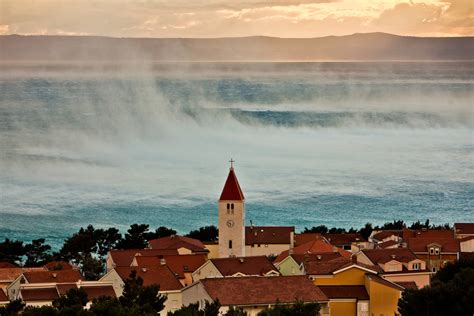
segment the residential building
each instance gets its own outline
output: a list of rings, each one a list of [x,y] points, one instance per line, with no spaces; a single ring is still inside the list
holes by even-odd
[[[454,226],[454,233],[456,238],[461,239],[474,236],[474,223],[455,223]]]
[[[117,267],[110,271],[99,280],[103,282],[108,282],[112,284],[114,289],[118,296],[122,296],[125,283],[125,281],[130,277],[132,272],[135,272],[137,276],[143,279],[143,286],[155,285],[159,285],[159,294],[164,295],[167,297],[164,310],[160,311],[160,315],[164,316],[170,311],[174,311],[178,309],[182,306],[182,299],[181,290],[183,286],[178,277],[167,265],[158,265],[160,266],[146,267]]]
[[[193,282],[193,272],[204,264],[207,260],[206,255],[198,254],[192,254],[188,255],[175,255],[153,256],[136,256],[133,260],[131,266],[144,268],[154,267],[162,265],[167,265],[174,274],[176,275],[183,286],[187,286]]]
[[[220,277],[231,277],[254,276],[279,276],[280,274],[277,269],[269,260],[266,256],[254,256],[252,257],[242,257],[220,258],[210,259],[200,267],[193,273],[193,280],[195,281],[207,278]]]
[[[8,297],[2,288],[0,288],[0,307],[8,304],[9,303],[9,299]]]
[[[252,226],[254,225],[245,227],[245,250],[246,256],[259,256],[263,255],[268,256],[275,256],[294,247],[294,226]]]
[[[136,256],[149,256],[172,255],[178,255],[177,249],[126,249],[124,250],[110,250],[107,255],[106,264],[107,272],[117,267],[130,267],[133,261]]]
[[[231,307],[241,307],[250,316],[254,316],[267,307],[273,306],[277,301],[281,304],[292,304],[298,301],[306,303],[317,302],[321,304],[321,315],[329,315],[329,313],[326,295],[305,276],[289,276],[271,277],[252,276],[248,277],[228,278],[210,278],[202,279],[183,289],[182,293],[184,306],[194,303],[199,303],[201,308],[206,300],[212,302],[218,299],[221,305],[220,311],[224,313]]]
[[[176,250],[180,254],[206,254],[210,252],[201,241],[196,239],[191,238],[177,235],[171,235],[171,236],[155,239],[149,241],[149,248],[159,250]]]
[[[75,269],[69,269],[65,270],[50,271],[46,270],[36,270],[24,272],[19,276],[6,288],[8,297],[12,300],[18,299],[20,292],[20,288],[26,284],[43,284],[47,283],[51,284],[66,283],[75,283],[83,280],[83,278],[79,271]]]
[[[368,265],[378,266],[381,269],[379,275],[388,280],[396,283],[401,282],[415,282],[418,288],[424,287],[430,284],[430,278],[432,273],[427,269],[425,261],[419,259],[410,249],[404,248],[397,248],[393,249],[390,248],[386,249],[366,249],[356,254],[358,262]]]

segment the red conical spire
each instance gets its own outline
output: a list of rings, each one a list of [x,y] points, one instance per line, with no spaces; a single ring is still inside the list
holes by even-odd
[[[232,163],[235,161],[231,160],[231,167],[226,181],[222,192],[219,200],[231,200],[242,201],[245,199],[242,191],[236,176],[234,172],[234,169]]]

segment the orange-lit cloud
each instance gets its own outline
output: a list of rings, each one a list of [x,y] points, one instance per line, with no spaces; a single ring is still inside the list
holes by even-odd
[[[445,36],[474,35],[474,5],[472,0],[433,0],[411,1],[383,0],[231,0],[169,0],[86,0],[69,1],[65,0],[0,0],[0,34],[101,35],[123,37],[216,37],[261,35],[285,37],[310,37],[351,34],[358,32],[386,32],[404,35],[429,36]]]

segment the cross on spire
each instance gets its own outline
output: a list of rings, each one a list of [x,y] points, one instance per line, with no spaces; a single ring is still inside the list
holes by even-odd
[[[231,163],[231,165],[230,169],[233,169],[233,163],[236,161],[231,158],[229,162]]]

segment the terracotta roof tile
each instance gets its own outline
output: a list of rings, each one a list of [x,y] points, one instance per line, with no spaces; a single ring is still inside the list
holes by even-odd
[[[2,288],[0,288],[0,302],[8,302],[9,300],[6,294]]]
[[[12,263],[4,261],[1,261],[0,264],[0,269],[3,268],[17,268],[18,266]]]
[[[378,248],[383,249],[390,247],[392,247],[399,244],[399,243],[393,240],[388,240],[388,241],[380,243],[376,245]]]
[[[405,290],[404,289],[403,287],[399,285],[389,281],[377,275],[370,274],[366,274],[366,278],[368,278],[368,279],[378,283],[392,288],[401,291]]]
[[[219,299],[220,303],[225,306],[233,305],[238,306],[252,305],[273,304],[278,301],[282,303],[293,303],[298,300],[305,302],[327,301],[326,295],[305,276],[281,276],[279,277],[265,277],[211,278],[200,280],[206,291],[212,299]]]
[[[315,240],[319,240],[323,239],[322,235],[319,233],[301,233],[299,234],[295,234],[294,237],[294,246],[296,247],[307,243]]]
[[[53,261],[44,265],[43,267],[48,270],[62,270],[73,269],[73,267],[69,262],[63,261]]]
[[[459,240],[455,239],[454,237],[450,238],[421,238],[418,237],[414,238],[409,238],[405,241],[407,242],[407,247],[416,253],[423,252],[428,252],[428,246],[432,244],[436,244],[441,246],[441,253],[445,253],[447,252],[451,253],[455,253],[460,251],[460,245]]]
[[[291,257],[299,264],[310,261],[320,261],[325,262],[333,260],[342,257],[342,255],[338,252],[327,252],[325,253],[321,253],[301,254],[292,254]]]
[[[413,281],[409,281],[403,282],[401,281],[397,281],[393,283],[397,283],[396,284],[401,286],[405,289],[418,289],[417,283]]]
[[[95,285],[91,286],[87,285],[89,286],[81,286],[81,288],[85,291],[88,296],[89,301],[90,300],[95,299],[101,297],[108,297],[115,298],[117,297],[112,285],[101,285],[99,286]]]
[[[178,253],[176,249],[161,250],[159,249],[127,249],[125,250],[110,250],[109,254],[114,263],[116,267],[129,267],[133,260],[136,255],[152,256],[165,255],[177,255]]]
[[[245,245],[264,244],[291,244],[291,235],[294,231],[294,227],[290,226],[246,226],[245,229]]]
[[[237,273],[241,273],[248,276],[257,275],[261,276],[271,271],[275,271],[278,272],[278,269],[270,262],[266,256],[255,256],[251,257],[231,258],[226,258],[210,259],[210,260],[223,276],[231,276]]]
[[[226,181],[222,192],[219,200],[221,201],[224,200],[228,200],[241,201],[245,199],[244,195],[238,181],[233,168],[230,168],[230,170]]]
[[[27,302],[38,301],[52,301],[60,297],[57,291],[56,287],[50,287],[48,288],[34,288],[28,289],[24,288],[20,290],[21,296],[23,300]]]
[[[137,265],[140,267],[150,267],[159,266],[163,264],[167,265],[171,271],[180,276],[180,278],[184,278],[184,273],[191,273],[204,264],[207,260],[205,255],[197,254],[191,254],[189,255],[178,255],[152,256],[154,257],[146,256],[137,256],[136,259]]]
[[[325,295],[330,299],[347,299],[354,298],[360,300],[369,300],[369,296],[366,289],[364,285],[336,285],[334,286],[318,286]]]
[[[404,229],[403,232],[403,239],[405,240],[409,238],[419,238],[440,239],[450,239],[454,238],[454,231],[450,229],[442,229],[416,230]]]
[[[455,223],[454,226],[454,228],[457,234],[474,234],[474,223]]]
[[[39,268],[26,268],[16,267],[14,268],[0,268],[0,282],[9,282],[13,281],[21,275],[22,273],[30,271],[45,271],[45,269],[41,267]]]
[[[50,282],[57,283],[76,282],[83,279],[79,271],[77,270],[71,269],[69,270],[47,271],[32,271],[23,273],[24,276],[29,283],[46,283]]]
[[[330,244],[324,239],[317,239],[301,245],[293,248],[291,251],[292,254],[300,255],[309,254],[336,253],[337,252],[343,256],[349,258],[351,253],[340,248],[334,246]],[[286,250],[279,255],[275,260],[275,262],[279,262],[286,258],[290,253],[290,250]]]
[[[183,287],[174,273],[170,270],[168,266],[162,265],[163,266],[141,268],[137,267],[120,267],[114,268],[119,275],[124,281],[128,278],[133,270],[137,271],[137,276],[141,277],[144,281],[145,286],[156,284],[160,285],[160,291],[164,291],[179,290]]]
[[[360,233],[343,233],[339,234],[324,234],[323,237],[324,237],[332,244],[336,246],[348,246],[352,244],[354,242],[364,242],[368,241],[366,239],[362,237]]]
[[[394,260],[404,263],[407,263],[413,260],[417,259],[417,257],[410,249],[404,248],[389,248],[385,249],[365,249],[361,251],[365,254],[373,264],[385,263]]]
[[[402,230],[384,230],[374,234],[372,237],[373,238],[380,241],[393,235],[397,236],[398,237],[402,237],[403,233]]]
[[[329,275],[336,271],[349,266],[353,264],[351,260],[344,257],[340,257],[335,259],[327,261],[311,261],[303,262],[304,268],[307,275]]]
[[[56,284],[56,286],[57,290],[60,295],[65,295],[70,289],[77,288],[77,283],[58,283],[60,284]]]
[[[175,235],[170,236],[152,240],[149,241],[150,248],[160,250],[177,250],[183,247],[190,250],[194,252],[208,252],[208,251],[204,244],[200,241],[196,239]]]

